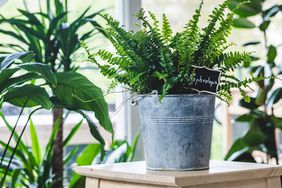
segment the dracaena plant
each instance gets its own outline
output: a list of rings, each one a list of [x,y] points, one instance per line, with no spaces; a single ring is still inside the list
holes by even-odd
[[[23,142],[19,142],[19,151],[17,151],[7,174],[7,181],[10,182],[10,187],[30,187],[47,188],[52,187],[53,178],[52,167],[52,163],[54,139],[58,131],[59,125],[60,124],[59,119],[56,123],[55,127],[52,132],[45,147],[41,146],[37,129],[32,120],[29,120],[29,129],[31,141],[31,147]],[[79,150],[80,146],[74,146],[67,152],[64,158],[64,166],[68,171],[68,175],[65,179],[69,180],[69,188],[81,188],[85,187],[85,179],[71,170],[73,166],[80,165],[102,164],[124,162],[128,162],[133,160],[136,147],[139,138],[139,134],[137,134],[131,147],[128,142],[121,140],[117,140],[113,142],[109,150],[105,150],[105,156],[102,160],[100,152],[102,145],[97,143],[88,145],[82,150]],[[69,143],[83,123],[83,119],[74,126],[64,140],[64,148],[67,148]],[[9,155],[3,159],[3,162],[0,166],[0,176],[5,173],[5,171],[9,163],[9,157],[15,149],[13,146],[10,146],[7,152]],[[8,122],[4,115],[0,111],[0,117],[10,132],[13,132],[13,127]],[[0,139],[0,144],[3,148],[7,147],[7,142]],[[15,132],[13,139],[16,143],[20,135]]]
[[[251,61],[250,54],[246,52],[241,53],[227,50],[232,44],[227,43],[227,38],[231,32],[234,14],[226,9],[231,1],[227,0],[222,4],[215,8],[209,18],[207,26],[203,28],[199,28],[198,24],[201,14],[202,3],[195,13],[191,20],[186,24],[182,32],[173,33],[167,17],[163,15],[161,23],[152,12],[148,12],[148,16],[144,10],[140,10],[137,14],[137,18],[141,23],[138,32],[126,31],[120,23],[107,14],[101,14],[101,16],[106,22],[108,27],[104,29],[100,29],[112,43],[116,50],[116,54],[102,49],[94,53],[88,52],[90,61],[94,62],[100,69],[102,74],[114,80],[112,87],[118,83],[125,84],[133,93],[144,94],[150,93],[156,89],[162,98],[167,94],[189,94],[194,92],[191,88],[195,74],[193,74],[194,66],[204,66],[211,69],[218,69],[221,73],[220,83],[218,89],[217,96],[225,101],[231,101],[231,88],[238,88],[247,101],[249,99],[245,91],[249,84],[255,80],[259,80],[263,79],[262,77],[245,79],[241,81],[234,75],[233,71],[244,63],[247,64]],[[107,64],[99,63],[97,58],[104,60]]]
[[[22,108],[16,123],[12,129],[11,135],[4,149],[1,159],[0,167],[6,162],[7,158],[8,157],[8,161],[6,167],[0,180],[0,187],[3,187],[6,183],[6,178],[9,174],[14,157],[19,153],[18,149],[23,149],[21,139],[28,124],[28,120],[25,124],[19,136],[15,132],[20,118],[25,108],[35,108],[28,117],[29,120],[32,114],[42,109],[50,110],[56,108],[63,108],[81,114],[83,118],[87,121],[90,131],[94,138],[100,142],[102,154],[105,142],[94,122],[92,120],[84,111],[94,112],[95,116],[99,121],[100,125],[113,134],[113,131],[108,112],[108,107],[101,90],[82,75],[73,71],[59,73],[55,73],[52,71],[50,66],[42,63],[24,62],[32,57],[31,53],[20,52],[20,53],[6,55],[0,57],[0,98],[1,104],[6,102]],[[62,181],[65,177],[56,175],[53,166],[49,172],[52,172],[51,179],[52,188],[58,186],[58,182]],[[60,126],[62,119],[60,117],[56,119],[55,124],[58,128],[56,136],[58,134]],[[10,144],[13,137],[15,138],[16,144],[14,148],[11,148]],[[10,156],[6,156],[8,151],[12,153]],[[53,159],[47,163],[53,165]],[[56,156],[52,150],[52,156]]]
[[[35,12],[31,12],[27,9],[19,9],[17,17],[8,18],[4,15],[0,15],[0,25],[7,24],[11,26],[9,30],[0,29],[0,33],[10,36],[14,39],[14,43],[4,44],[0,45],[3,48],[7,51],[33,51],[35,55],[34,58],[35,62],[41,62],[50,66],[52,71],[56,76],[58,86],[62,86],[60,90],[53,89],[53,101],[58,104],[53,108],[53,114],[54,124],[57,118],[63,119],[64,107],[70,109],[78,109],[79,104],[86,98],[91,101],[91,94],[87,94],[84,90],[93,84],[80,82],[83,77],[72,71],[76,71],[79,67],[76,63],[75,57],[78,53],[80,48],[79,41],[85,42],[93,37],[97,33],[94,28],[85,27],[88,23],[98,27],[99,25],[93,18],[103,10],[93,13],[89,13],[90,7],[83,11],[79,16],[74,19],[69,19],[71,13],[68,9],[68,0],[47,0],[38,3],[40,7]],[[62,180],[63,173],[63,121],[62,119],[54,144],[54,150],[56,158],[53,162],[53,169],[55,174]],[[108,131],[112,132],[111,124],[108,117],[108,113],[103,113],[108,110],[103,104],[92,105],[90,101],[82,110],[86,110],[95,111],[101,107],[103,112],[94,113],[100,117],[99,122],[105,126]],[[74,97],[82,94],[85,96],[80,99],[67,98],[61,91],[68,93],[75,91]],[[62,181],[60,183],[54,187],[62,187]],[[96,88],[92,89],[92,93],[97,91]]]

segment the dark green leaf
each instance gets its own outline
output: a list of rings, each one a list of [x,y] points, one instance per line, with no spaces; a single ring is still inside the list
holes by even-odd
[[[6,80],[4,84],[0,85],[0,92],[6,91],[7,90],[11,87],[12,87],[23,84],[24,83],[28,81],[30,81],[34,79],[38,78],[38,75],[34,73],[28,73],[20,76],[14,77],[13,77],[9,79]],[[0,72],[0,76],[1,78],[1,74]]]
[[[78,166],[89,165],[91,165],[94,159],[99,153],[101,148],[99,144],[92,144],[90,145],[89,145],[83,150],[79,156],[78,156],[76,161]],[[74,187],[77,188],[83,186],[81,187],[85,187],[84,186],[85,181],[84,178],[77,174],[74,174],[70,182],[70,187]],[[77,186],[80,185],[82,185],[81,186]]]
[[[255,121],[252,126],[247,133],[243,138],[243,140],[244,144],[248,145],[250,147],[255,147],[259,145],[264,143],[267,138],[265,134],[261,131],[258,125],[258,121],[260,121],[259,119]]]
[[[259,27],[260,30],[262,31],[266,31],[269,26],[271,22],[270,21],[266,21],[262,23]]]
[[[277,55],[277,51],[275,47],[272,45],[271,45],[268,50],[267,56],[268,60],[267,58],[268,62],[273,62],[275,59]]]
[[[236,18],[235,20],[234,18],[233,26],[239,28],[244,28],[249,29],[254,28],[257,26],[252,22],[250,21],[245,18]]]
[[[1,92],[5,89],[7,88],[4,86],[10,78],[11,77],[16,73],[18,69],[6,69],[0,72],[0,92]]]
[[[95,113],[95,117],[99,120],[100,125],[113,134],[113,130],[108,111],[108,106],[105,100],[102,92],[100,88],[99,88],[82,75],[78,73],[74,72],[65,72],[63,73],[59,73],[55,76],[57,76],[58,83],[56,88],[53,88],[53,91],[56,97],[59,99],[60,103],[64,105],[70,109],[75,110],[81,109],[82,110],[92,111]]]
[[[252,41],[254,42],[249,42],[242,45],[245,46],[256,45],[262,43],[259,41]]]
[[[236,119],[237,122],[248,122],[252,121],[254,117],[250,114],[244,114],[242,115],[237,118]]]
[[[98,129],[98,128],[88,115],[86,114],[82,111],[76,111],[79,113],[85,118],[88,124],[90,131],[91,135],[102,145],[103,148],[105,144],[105,142]]]
[[[229,6],[230,9],[234,11],[233,12],[241,17],[247,17],[254,16],[260,13],[262,9],[262,1],[260,0],[251,0],[243,5],[236,9],[236,8],[240,3],[245,2],[247,1],[243,0],[231,0]]]
[[[52,108],[52,104],[49,98],[49,96],[47,92],[42,88],[38,86],[32,85],[23,85],[25,86],[9,89],[8,91],[4,96],[4,101],[12,104],[16,106],[23,107],[27,100],[28,101],[25,107],[29,107],[40,106],[46,109],[50,109]]]
[[[56,87],[57,83],[56,77],[54,73],[51,70],[50,66],[42,63],[27,63],[17,66],[27,71],[38,74],[39,75],[43,78],[48,82],[52,84],[52,87]]]
[[[233,143],[233,144],[229,150],[226,156],[225,155],[225,160],[232,160],[232,155],[237,152],[242,150],[246,151],[244,150],[248,150],[248,148],[244,143],[242,138],[238,139]]]

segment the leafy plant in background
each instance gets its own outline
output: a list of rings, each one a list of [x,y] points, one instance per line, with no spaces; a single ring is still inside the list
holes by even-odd
[[[101,14],[101,16],[106,22],[108,27],[104,29],[96,27],[103,32],[112,43],[116,50],[116,55],[106,50],[100,50],[92,55],[88,49],[89,59],[99,67],[102,73],[109,78],[114,80],[113,87],[118,83],[128,86],[133,93],[143,94],[147,94],[156,89],[162,97],[168,94],[185,94],[196,93],[191,88],[194,78],[194,66],[205,66],[212,69],[217,69],[221,71],[221,80],[218,91],[218,97],[225,101],[230,101],[231,97],[231,88],[238,88],[247,101],[249,99],[245,91],[248,87],[248,84],[255,80],[263,80],[263,77],[254,77],[241,81],[236,78],[231,72],[244,63],[248,64],[251,60],[249,53],[231,52],[226,51],[232,44],[227,44],[227,38],[230,34],[233,22],[233,13],[225,11],[230,2],[227,0],[222,4],[215,8],[209,18],[208,25],[202,29],[198,28],[198,23],[201,13],[202,3],[191,20],[185,26],[183,31],[175,34],[174,35],[167,17],[163,14],[161,26],[153,13],[149,12],[148,18],[145,11],[141,10],[136,16],[141,23],[140,29],[136,32],[126,32],[120,23],[107,14]],[[96,61],[96,56],[108,62],[107,64],[101,64]],[[151,25],[150,20],[153,22]]]
[[[16,187],[52,187],[52,183],[54,174],[52,172],[52,164],[54,139],[58,131],[60,123],[61,122],[57,121],[44,150],[40,144],[38,135],[36,129],[36,127],[30,119],[29,124],[31,143],[31,148],[21,141],[19,144],[19,149],[16,153],[8,172],[8,182],[10,182],[9,187],[13,188]],[[82,151],[78,151],[79,146],[75,146],[64,156],[64,167],[69,170],[73,165],[72,159],[73,161],[74,156],[78,155],[75,165],[89,165],[93,163],[97,164],[106,163],[110,163],[132,161],[134,156],[136,145],[139,138],[139,133],[135,138],[132,148],[126,141],[120,140],[114,141],[109,150],[105,151],[105,157],[101,159],[101,144],[92,144],[85,147]],[[85,179],[72,171],[67,178],[69,181],[69,188],[85,188]],[[64,141],[64,147],[65,149],[84,121],[79,121],[72,129]],[[0,167],[0,174],[4,174],[9,162],[9,157],[4,158],[4,162]],[[4,147],[8,147],[8,154],[11,155],[15,149],[15,148],[0,140],[0,144]],[[4,115],[0,112],[0,117],[4,121],[7,128],[13,133],[13,127],[9,124]],[[19,136],[16,132],[13,136],[14,141],[17,142]]]
[[[0,18],[0,24],[9,24],[12,28],[9,30],[0,29],[0,33],[7,35],[15,39],[16,43],[0,45],[6,50],[21,51],[33,51],[35,55],[34,60],[37,62],[41,62],[51,67],[52,72],[56,75],[56,79],[46,81],[52,84],[52,91],[53,113],[54,123],[58,118],[62,119],[60,127],[54,143],[54,154],[56,158],[53,162],[53,171],[58,179],[62,179],[53,187],[62,187],[63,167],[63,109],[65,108],[77,111],[90,121],[90,120],[81,110],[96,111],[95,115],[99,121],[108,131],[113,132],[111,124],[108,115],[108,108],[102,97],[100,90],[82,76],[77,73],[70,71],[76,71],[79,67],[74,62],[74,56],[80,48],[79,41],[86,41],[92,37],[95,33],[95,29],[90,29],[81,34],[78,32],[88,23],[99,27],[97,22],[92,19],[101,11],[90,14],[88,14],[90,8],[87,8],[82,14],[72,21],[68,19],[70,13],[68,9],[68,1],[52,0],[46,0],[44,6],[39,8],[39,10],[33,13],[26,10],[19,9],[19,16],[12,18],[7,18],[2,15]],[[103,140],[99,134],[98,140],[103,144]],[[66,93],[72,93],[72,96],[66,96]],[[92,133],[98,135],[96,129]],[[19,106],[24,105],[15,102]],[[22,88],[19,92],[23,89],[27,90],[27,88]],[[98,96],[98,101],[95,100]],[[51,81],[57,81],[52,83]],[[88,101],[87,103],[83,101]]]
[[[81,166],[95,164],[108,164],[124,162],[129,162],[133,161],[135,154],[137,144],[139,140],[140,134],[139,132],[135,137],[132,146],[130,146],[128,142],[124,140],[117,140],[112,143],[109,149],[105,151],[105,157],[102,158],[100,151],[101,145],[97,144],[88,145],[79,155],[76,160],[76,166]],[[83,177],[75,173],[72,173],[72,175],[69,180],[70,184],[69,188],[84,188],[85,186],[85,177]]]
[[[102,127],[112,133],[112,127],[109,116],[107,103],[105,101],[102,91],[85,77],[78,73],[71,71],[60,73],[53,73],[49,65],[38,63],[24,63],[23,61],[31,58],[30,53],[20,52],[20,53],[1,56],[0,71],[0,103],[7,102],[22,108],[15,125],[12,130],[10,139],[6,145],[4,152],[1,158],[1,167],[4,162],[4,160],[7,156],[7,152],[11,149],[10,145],[12,137],[16,138],[16,144],[9,159],[6,169],[0,183],[0,187],[3,187],[14,157],[18,151],[17,149],[25,149],[21,147],[22,143],[21,139],[30,119],[31,115],[37,111],[43,109],[62,108],[79,113],[88,123],[91,133],[101,144],[101,152],[105,144],[105,142],[98,129],[92,120],[84,111],[94,112],[95,116],[99,121]],[[36,107],[30,114],[27,121],[18,137],[17,138],[15,130],[23,111],[23,109],[29,107],[27,108]],[[52,176],[52,186],[57,185],[57,181],[62,181],[64,177]],[[55,124],[61,124],[62,119],[58,118],[55,122]],[[52,96],[48,94],[47,90],[52,90]],[[52,167],[52,174],[54,174],[54,170]],[[54,152],[52,156],[56,155]]]
[[[274,88],[275,82],[281,82],[281,80],[269,80],[267,81],[257,81],[258,91],[255,96],[250,98],[250,103],[246,103],[242,100],[240,101],[240,105],[249,111],[236,119],[237,122],[241,122],[248,123],[249,129],[244,136],[235,141],[225,158],[226,160],[247,161],[251,161],[255,162],[252,153],[255,149],[267,153],[267,160],[274,158],[278,164],[278,149],[276,143],[275,129],[282,129],[282,118],[275,115],[274,112],[275,104],[279,102],[282,97],[282,88]],[[261,32],[262,39],[258,41],[251,41],[243,45],[246,46],[253,46],[262,45],[265,50],[265,57],[253,57],[253,63],[248,66],[249,74],[255,77],[264,76],[277,76],[282,73],[279,72],[277,64],[277,46],[269,43],[269,36],[268,29],[277,14],[282,11],[282,4],[272,4],[267,10],[265,4],[268,4],[272,1],[262,0],[250,0],[249,2],[233,12],[237,15],[234,23],[234,27],[245,29],[254,29]],[[260,18],[260,24],[256,25],[250,21],[249,17],[255,17]],[[238,0],[232,0],[231,8],[239,2]]]

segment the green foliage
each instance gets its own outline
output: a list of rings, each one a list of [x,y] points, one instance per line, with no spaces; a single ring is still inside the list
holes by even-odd
[[[53,150],[54,138],[58,132],[59,121],[57,121],[56,125],[51,134],[49,140],[47,144],[44,148],[40,145],[37,132],[36,127],[30,119],[29,125],[30,124],[31,147],[21,142],[20,147],[21,151],[17,151],[10,169],[11,170],[7,178],[15,187],[30,187],[32,186],[45,188],[52,187],[52,184],[57,181],[52,173],[51,163],[53,156]],[[80,126],[82,122],[79,122],[73,129],[65,141],[70,141],[74,133],[78,130],[76,126]],[[12,132],[12,127],[6,120],[3,114],[1,113],[1,117],[4,121],[11,132]],[[67,153],[68,158],[70,158],[78,152],[75,149]],[[6,161],[0,167],[0,173],[2,177],[3,171],[5,171],[6,165]],[[8,156],[9,154],[10,156],[15,148],[9,146]],[[16,143],[19,137],[18,133],[14,133],[14,139]],[[0,141],[1,147],[6,147],[7,143]],[[65,160],[65,165],[67,165],[68,160]],[[19,169],[22,173],[17,173]],[[68,147],[65,144],[64,147]],[[8,158],[4,159],[8,161]]]
[[[90,117],[88,117],[84,111],[88,111],[93,112],[96,118],[98,119],[101,126],[111,133],[113,133],[112,126],[108,112],[108,107],[100,88],[99,88],[82,75],[73,71],[57,73],[53,73],[50,66],[42,63],[24,63],[23,60],[29,53],[16,53],[18,54],[7,55],[3,58],[0,64],[2,68],[0,71],[0,93],[1,107],[3,102],[6,102],[22,108],[23,109],[29,107],[39,107],[38,109],[64,108],[81,114],[83,118],[87,120],[91,134],[104,146],[104,140],[100,133],[97,126],[93,122]],[[12,129],[11,137],[5,146],[3,158],[8,159],[6,154],[8,150],[11,152],[10,161],[7,165],[7,170],[13,163],[12,162],[14,154],[18,152],[17,150],[26,149],[22,147],[21,141],[22,135],[25,130],[24,128],[20,136],[16,136],[16,142],[18,145],[11,149],[9,145],[12,137],[15,137],[15,131],[18,121]],[[35,161],[39,164],[40,156],[37,149],[35,157]],[[38,147],[36,143],[36,137],[32,137],[35,144],[33,146],[34,150]],[[51,164],[53,161],[48,158],[45,163]],[[1,178],[1,185],[4,184],[5,178]],[[51,96],[50,94],[50,89],[53,93]],[[1,165],[4,164],[1,159]],[[22,112],[18,115],[21,116]],[[43,84],[38,84],[43,82]]]
[[[109,149],[105,151],[105,155],[102,159],[101,156],[100,152],[101,146],[98,144],[93,144],[86,146],[82,152],[79,155],[76,160],[76,166],[82,166],[96,164],[108,164],[125,162],[129,162],[133,161],[136,149],[137,144],[139,140],[140,135],[140,131],[135,137],[132,146],[126,141],[124,140],[115,140],[111,145]],[[85,177],[83,177],[75,173],[74,172],[70,178],[70,183],[69,187],[72,188],[78,188],[85,187]]]
[[[68,0],[46,0],[39,4],[38,10],[33,11],[19,9],[17,17],[8,18],[4,15],[0,15],[0,25],[9,25],[8,30],[0,29],[0,33],[8,36],[14,39],[11,44],[1,44],[0,48],[12,53],[22,51],[32,51],[34,54],[34,61],[42,64],[23,65],[16,70],[25,70],[30,73],[15,77],[10,77],[15,74],[15,70],[5,70],[0,72],[0,91],[12,86],[18,85],[20,88],[11,91],[22,91],[26,86],[20,87],[28,81],[31,82],[39,77],[43,79],[45,85],[33,86],[33,92],[37,86],[37,93],[46,89],[55,93],[49,94],[53,97],[44,97],[44,108],[53,108],[69,109],[75,111],[87,110],[94,112],[95,110],[95,115],[103,127],[112,133],[112,126],[109,118],[107,105],[100,90],[86,78],[82,80],[87,86],[96,88],[88,94],[82,92],[78,92],[78,88],[84,84],[81,82],[76,82],[77,85],[72,85],[76,92],[74,97],[69,87],[65,87],[59,79],[64,75],[60,72],[71,72],[66,74],[74,76],[74,79],[81,79],[83,75],[72,73],[80,67],[75,62],[81,48],[79,44],[80,40],[86,42],[93,37],[97,33],[95,29],[87,27],[87,25],[94,25],[100,27],[94,19],[101,11],[90,13],[90,7],[85,10],[77,17],[73,19],[69,19],[72,13],[68,9]],[[6,101],[21,107],[38,106],[34,101],[39,102],[43,105],[43,98],[34,100],[35,97],[30,98],[31,90],[27,90],[24,97]],[[60,142],[63,138],[62,134],[58,134],[55,144],[58,155],[63,156]],[[96,126],[92,126],[94,123],[89,123],[91,132],[95,138],[98,138],[99,132]],[[5,63],[1,63],[1,69],[3,64],[6,69],[10,63],[6,57]],[[87,95],[87,99],[93,99],[93,102],[78,101],[78,99],[84,99]],[[60,176],[63,170],[60,166],[55,174]],[[55,166],[56,163],[62,164],[62,159],[53,160]],[[0,99],[1,105],[4,98],[0,94]],[[61,181],[57,187],[62,187],[62,177]],[[28,99],[27,105],[25,105],[25,99]],[[104,140],[99,136],[99,142]],[[61,91],[68,91],[67,95]],[[72,101],[78,103],[73,105]],[[47,65],[50,70],[46,70]],[[5,79],[9,78],[8,83]],[[71,102],[72,106],[68,106]],[[62,125],[59,129],[63,129]]]
[[[41,62],[45,64],[49,64],[54,72],[74,70],[78,67],[74,63],[74,56],[80,48],[79,41],[86,41],[95,35],[95,30],[91,29],[87,29],[86,25],[89,24],[99,25],[93,18],[103,10],[93,13],[89,13],[89,8],[83,11],[78,17],[73,20],[68,18],[71,13],[68,10],[67,0],[64,3],[58,0],[46,0],[44,8],[41,8],[35,12],[29,12],[29,10],[18,9],[19,16],[10,18],[1,15],[0,20],[0,25],[9,24],[12,29],[8,30],[4,30],[0,29],[0,33],[10,36],[14,39],[14,43],[10,44],[4,44],[0,45],[0,48],[8,49],[12,53],[20,51],[33,51],[35,56],[34,58],[36,62]],[[82,27],[86,31],[82,34],[81,32]]]
[[[252,156],[253,151],[258,150],[266,153],[267,159],[266,163],[273,158],[279,163],[278,156],[279,150],[276,142],[275,129],[282,129],[282,118],[275,115],[276,107],[275,105],[282,99],[282,89],[274,87],[276,85],[280,85],[275,82],[281,82],[281,79],[271,79],[267,81],[260,79],[255,80],[257,87],[257,93],[251,97],[249,104],[242,100],[240,102],[240,106],[248,110],[248,112],[238,117],[236,121],[240,123],[245,123],[249,125],[248,131],[240,138],[234,142],[225,158],[227,160],[245,161],[256,162]],[[260,53],[260,58],[252,58],[252,62],[260,60],[260,64],[254,63],[245,65],[251,76],[255,78],[269,77],[276,78],[278,77],[277,70],[277,60],[278,52],[277,47],[269,43],[268,36],[269,36],[268,29],[273,19],[281,9],[281,5],[274,4],[274,5],[267,9],[263,9],[265,3],[269,4],[269,1],[257,0],[250,0],[249,2],[243,5],[238,9],[233,12],[237,15],[237,23],[233,26],[240,28],[247,29],[245,28],[256,29],[263,36],[260,41],[252,41],[248,42],[243,46],[247,47],[257,45],[263,45],[266,53]],[[255,15],[262,22],[257,26],[255,25],[247,19]],[[239,3],[239,0],[231,0],[231,7]]]
[[[205,66],[212,69],[219,69],[222,74],[218,94],[219,98],[229,102],[231,95],[231,89],[236,88],[240,89],[241,93],[248,98],[245,91],[249,83],[258,79],[252,78],[241,81],[232,76],[233,70],[244,64],[249,64],[251,60],[249,53],[231,52],[227,52],[227,48],[230,46],[227,42],[227,37],[230,35],[233,22],[233,13],[227,11],[226,9],[231,2],[228,0],[213,10],[207,25],[203,30],[198,27],[198,23],[201,15],[202,2],[192,18],[186,25],[183,31],[175,34],[173,33],[167,17],[163,15],[161,25],[154,14],[149,11],[148,16],[144,10],[140,10],[137,14],[137,18],[141,23],[140,29],[137,32],[127,31],[118,22],[108,15],[102,13],[101,16],[106,22],[108,27],[103,30],[105,34],[112,43],[116,50],[116,53],[112,53],[105,50],[100,50],[93,54],[86,48],[89,56],[89,60],[95,63],[100,69],[103,75],[115,80],[112,85],[120,83],[130,88],[131,91],[140,94],[147,94],[156,89],[162,97],[168,94],[189,94],[194,92],[191,88],[195,75],[193,74],[194,66]],[[106,64],[99,63],[95,58],[99,58],[107,62]]]

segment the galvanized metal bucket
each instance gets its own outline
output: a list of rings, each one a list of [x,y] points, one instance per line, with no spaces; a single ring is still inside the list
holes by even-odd
[[[139,95],[138,105],[141,123],[143,141],[144,143],[145,156],[148,169],[157,170],[178,170],[182,171],[187,170],[209,169],[209,164],[211,143],[212,131],[214,116],[215,96],[207,94],[189,94],[185,95],[168,95],[160,102],[157,95]]]

